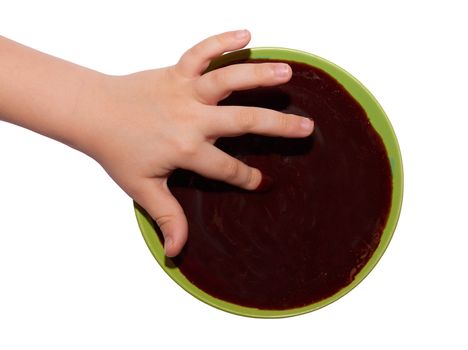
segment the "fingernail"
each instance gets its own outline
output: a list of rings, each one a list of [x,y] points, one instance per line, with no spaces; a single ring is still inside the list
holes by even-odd
[[[173,242],[171,237],[165,237],[164,242],[164,246],[165,254],[166,256],[168,251],[172,245]]]
[[[272,178],[262,173],[262,178],[260,183],[254,191],[255,192],[265,192],[272,188],[274,182]]]
[[[290,69],[289,65],[285,64],[276,64],[274,70],[276,76],[279,77],[283,78],[289,76],[290,72]]]
[[[240,39],[238,40],[245,39],[248,35],[248,31],[246,30],[239,30],[235,32],[235,35],[236,39]]]
[[[312,131],[313,127],[314,127],[314,123],[311,119],[304,117],[303,117],[300,124],[302,128],[303,129],[307,131]]]

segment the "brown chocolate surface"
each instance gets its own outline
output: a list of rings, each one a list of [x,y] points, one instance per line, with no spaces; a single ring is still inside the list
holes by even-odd
[[[279,87],[258,89],[234,93],[220,104],[229,105],[260,106],[311,117],[315,120],[315,130],[311,137],[300,139],[273,138],[251,135],[217,140],[219,147],[250,165],[259,168],[275,181],[270,189],[263,192],[248,192],[181,170],[174,172],[169,181],[170,188],[185,210],[189,223],[189,239],[182,253],[173,261],[190,281],[210,295],[236,304],[263,309],[285,309],[304,306],[330,296],[349,284],[369,259],[378,245],[389,214],[392,186],[390,165],[382,140],[371,126],[364,110],[338,82],[322,70],[298,63],[289,62],[294,72],[290,82]]]

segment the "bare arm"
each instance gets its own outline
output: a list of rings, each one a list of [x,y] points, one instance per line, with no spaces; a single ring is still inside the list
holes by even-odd
[[[175,168],[185,168],[214,179],[221,180],[248,190],[257,189],[262,179],[260,171],[245,164],[223,152],[213,145],[217,138],[252,133],[272,136],[303,137],[310,135],[314,123],[309,119],[260,108],[229,106],[216,106],[217,102],[236,90],[286,83],[291,77],[290,66],[280,63],[245,64],[231,66],[203,74],[211,60],[224,53],[244,47],[251,39],[247,30],[224,33],[204,40],[185,53],[177,64],[170,67],[140,72],[124,76],[109,76],[47,55],[0,37],[0,119],[25,127],[74,147],[97,160],[122,189],[146,209],[159,225],[165,237],[165,251],[168,256],[175,256],[180,252],[187,238],[188,228],[183,210],[167,187],[167,178]]]
[[[19,125],[63,142],[73,147],[77,147],[78,134],[84,131],[83,119],[74,117],[74,112],[81,92],[88,86],[95,84],[97,80],[102,79],[103,75],[97,72],[42,53],[0,36],[0,119]]]

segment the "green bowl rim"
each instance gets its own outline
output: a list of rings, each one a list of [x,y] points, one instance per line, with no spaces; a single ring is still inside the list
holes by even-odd
[[[399,219],[403,197],[403,168],[401,154],[397,139],[392,126],[384,111],[376,99],[365,86],[349,73],[335,64],[318,56],[299,50],[277,47],[257,47],[232,52],[224,55],[213,61],[208,70],[212,70],[233,61],[249,58],[293,61],[303,63],[320,68],[335,78],[364,108],[373,127],[380,135],[386,147],[391,166],[393,186],[392,193],[392,202],[388,219],[379,244],[369,260],[354,278],[350,284],[329,297],[306,306],[283,310],[265,310],[237,305],[211,296],[187,280],[177,267],[164,254],[164,249],[157,235],[151,219],[144,209],[134,202],[134,209],[140,230],[147,245],[156,260],[165,272],[178,284],[189,293],[198,299],[216,308],[241,316],[261,318],[278,318],[294,316],[317,310],[336,301],[356,287],[372,270],[383,255],[391,240]]]

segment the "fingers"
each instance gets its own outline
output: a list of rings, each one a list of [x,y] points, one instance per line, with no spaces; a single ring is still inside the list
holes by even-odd
[[[262,175],[259,170],[251,167],[222,151],[209,143],[204,143],[200,148],[198,153],[184,167],[195,172],[205,177],[225,182],[238,187],[248,190],[253,190],[258,189],[262,180]]]
[[[229,66],[209,72],[198,79],[196,85],[196,91],[199,97],[207,104],[215,104],[219,101],[227,97],[232,91],[239,90],[245,90],[263,86],[272,86],[287,82],[291,78],[292,72],[291,68],[286,63],[265,63],[261,64],[238,64]]]
[[[147,182],[135,199],[150,215],[155,221],[159,227],[164,237],[164,247],[166,256],[173,257],[179,254],[187,239],[188,229],[188,223],[182,208],[175,198],[170,192],[165,182],[159,179],[148,179]]]
[[[251,107],[229,106],[212,106],[205,125],[205,135],[210,138],[216,138],[224,136],[237,136],[248,133],[258,134],[268,136],[275,136],[296,138],[305,137],[312,133],[314,127],[314,123],[310,118],[287,114],[263,108]]]
[[[245,47],[250,40],[250,33],[246,30],[241,30],[239,31],[235,31],[227,32],[207,38],[190,49],[185,53],[183,55],[177,64],[176,69],[183,75],[187,77],[192,78],[199,76],[205,71],[212,59],[226,52],[235,50]]]

